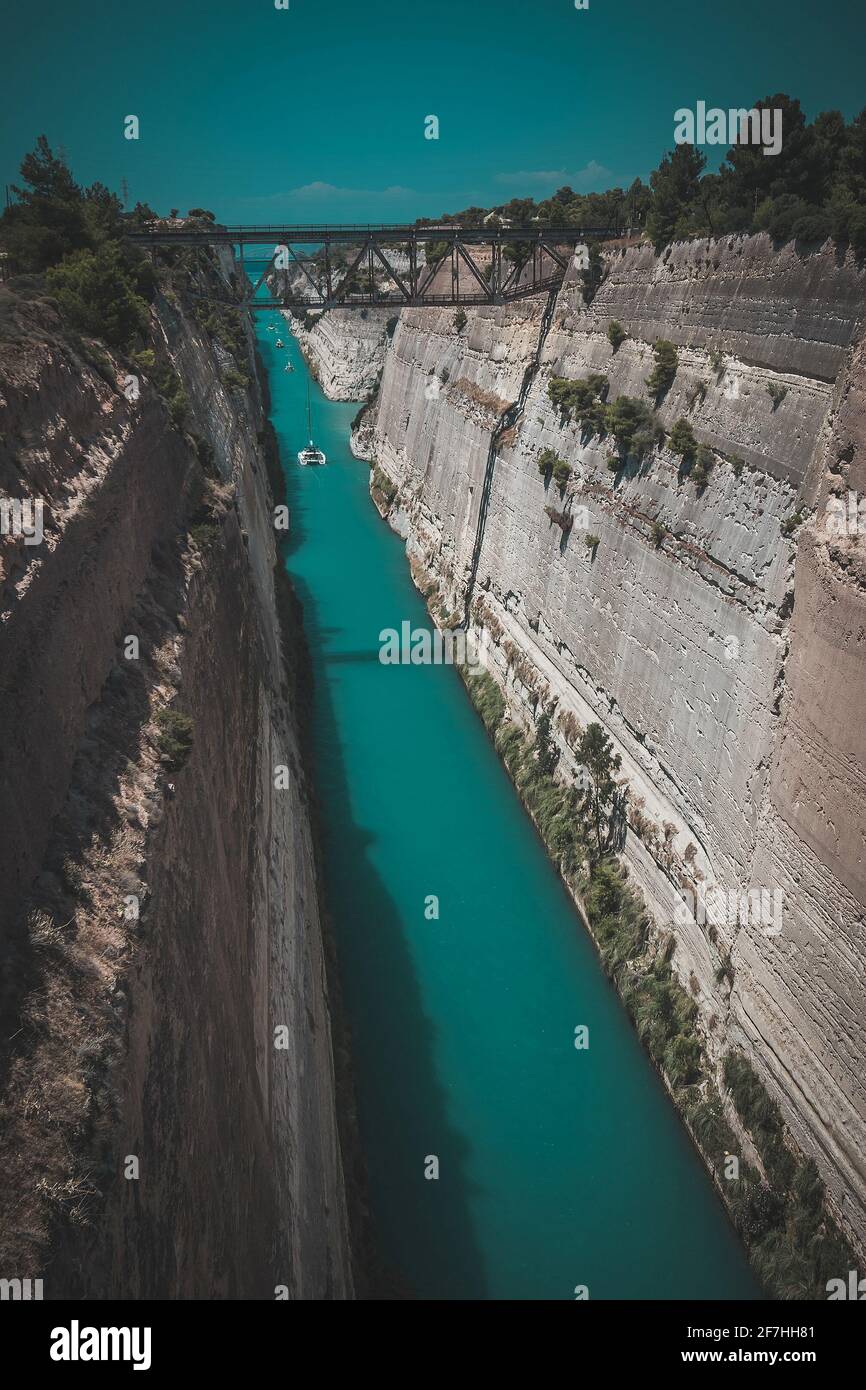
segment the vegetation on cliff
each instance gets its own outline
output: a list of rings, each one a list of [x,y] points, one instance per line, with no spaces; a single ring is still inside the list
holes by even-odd
[[[21,165],[22,187],[13,188],[17,201],[8,206],[0,219],[0,240],[16,273],[46,273],[45,287],[72,326],[117,348],[127,348],[146,333],[147,304],[153,295],[156,280],[151,266],[137,250],[123,240],[124,225],[120,201],[101,182],[84,189],[75,183],[66,164],[53,154],[44,135],[39,137],[35,150],[26,155]]]
[[[508,719],[504,694],[489,672],[466,678],[470,696],[562,876],[584,912],[604,968],[620,994],[643,1044],[663,1076],[713,1174],[763,1285],[779,1299],[826,1298],[826,1280],[856,1265],[855,1257],[827,1211],[822,1184],[813,1161],[799,1157],[777,1107],[744,1056],[727,1052],[720,1077],[705,1050],[695,1001],[671,968],[674,936],[652,934],[644,902],[615,856],[627,789],[616,780],[620,765],[602,728],[595,723],[580,731],[569,722],[567,739],[583,768],[582,786],[556,779],[560,753],[552,741],[551,708],[541,708],[533,738]],[[761,1170],[748,1162],[723,1106],[721,1085],[728,1092],[740,1122],[758,1152]],[[475,601],[473,616],[483,621],[483,604]]]
[[[653,349],[655,361],[654,367],[646,381],[647,388],[651,395],[658,401],[667,391],[672,384],[675,377],[678,365],[678,356],[676,348],[672,342],[664,339],[658,339],[655,344]]]
[[[652,407],[638,398],[618,395],[613,402],[607,403],[608,378],[594,373],[589,378],[572,380],[552,376],[548,386],[548,395],[564,423],[576,419],[582,432],[588,435],[612,435],[623,457],[612,460],[613,471],[618,471],[625,457],[631,455],[640,458],[664,438],[664,431]],[[540,470],[542,455],[539,459]]]
[[[52,300],[81,352],[111,384],[116,386],[116,373],[105,353],[76,335],[100,340],[116,352],[126,353],[134,370],[146,378],[166,403],[174,426],[184,428],[189,400],[160,338],[151,334],[150,304],[160,286],[169,299],[176,299],[178,284],[193,285],[203,293],[214,269],[210,248],[161,249],[155,266],[125,237],[128,229],[154,217],[152,210],[139,203],[132,214],[124,217],[120,200],[99,182],[87,188],[77,185],[64,161],[54,155],[44,135],[39,137],[35,148],[21,163],[22,186],[14,189],[16,199],[0,217],[0,239],[14,272],[30,275],[31,290]],[[222,380],[229,390],[246,390],[251,384],[248,343],[240,311],[201,297],[191,306],[198,322],[223,352]],[[203,222],[213,221],[213,213],[194,208],[189,215]]]
[[[566,184],[547,199],[516,198],[490,209],[472,206],[458,213],[441,215],[434,222],[480,226],[491,213],[504,225],[537,223],[580,228],[593,226],[644,228],[658,251],[676,239],[767,231],[777,242],[797,238],[813,242],[831,238],[860,252],[866,251],[866,109],[848,123],[839,111],[822,112],[809,124],[797,100],[781,92],[754,103],[755,110],[779,110],[782,114],[783,145],[777,154],[766,158],[762,145],[738,144],[728,150],[718,172],[706,173],[706,156],[692,144],[679,144],[663,158],[646,183],[636,178],[629,187],[579,194]]]

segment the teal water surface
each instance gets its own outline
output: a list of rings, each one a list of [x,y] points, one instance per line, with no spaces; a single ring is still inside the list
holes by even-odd
[[[595,1298],[730,1298],[759,1296],[743,1254],[709,1180],[595,956],[594,950],[452,667],[384,666],[378,660],[380,629],[431,626],[424,604],[411,583],[403,545],[380,519],[368,497],[368,468],[351,457],[347,433],[357,405],[328,402],[314,384],[314,436],[329,458],[326,468],[300,469],[295,456],[305,440],[306,367],[295,342],[280,324],[288,352],[275,349],[274,315],[261,313],[257,331],[273,394],[272,415],[287,476],[292,527],[285,560],[301,600],[314,669],[315,776],[324,825],[326,893],[335,925],[344,995],[352,1032],[362,1134],[376,1232],[383,1257],[404,1285],[421,1297],[571,1299],[580,1284]],[[574,1049],[574,1030],[589,1027],[589,1050]],[[428,920],[424,905],[432,894],[439,898],[439,920]],[[431,1155],[439,1160],[438,1180],[425,1178]]]

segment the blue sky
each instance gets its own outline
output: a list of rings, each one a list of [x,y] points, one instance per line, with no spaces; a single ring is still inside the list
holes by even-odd
[[[203,204],[224,220],[401,220],[529,194],[541,198],[565,182],[582,192],[645,177],[672,143],[674,110],[702,99],[712,105],[741,106],[780,90],[799,97],[809,117],[832,106],[850,117],[866,105],[866,9],[860,0],[687,3],[683,0],[590,0],[589,11],[576,11],[572,0],[289,0],[289,10],[277,10],[272,0],[110,0],[26,0],[5,10],[0,165],[3,183],[15,182],[21,157],[41,132],[65,150],[79,181],[128,182],[131,200],[146,200],[159,211]],[[434,113],[440,120],[440,140],[424,139],[424,118]],[[123,118],[139,116],[140,140],[123,139]]]

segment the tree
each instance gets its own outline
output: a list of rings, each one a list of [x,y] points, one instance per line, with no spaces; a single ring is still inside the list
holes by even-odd
[[[81,197],[81,191],[74,181],[70,170],[64,161],[54,155],[44,134],[38,137],[35,150],[24,156],[20,168],[20,173],[26,188],[13,187],[13,191],[22,202],[29,204],[40,199],[66,201],[75,201]]]
[[[653,195],[646,223],[648,232],[657,252],[674,239],[687,235],[691,227],[691,214],[698,197],[700,177],[706,163],[706,157],[689,144],[676,145],[673,152],[664,157],[658,169],[651,174],[650,181]]]
[[[675,423],[670,433],[668,441],[671,451],[681,456],[688,463],[693,458],[697,448],[697,442],[691,424],[683,418],[679,418]]]
[[[675,377],[678,365],[678,355],[674,344],[668,340],[658,339],[655,344],[653,349],[655,360],[654,368],[646,381],[647,388],[657,401],[667,392]]]
[[[609,321],[607,331],[607,335],[612,347],[615,354],[622,343],[628,335],[619,321],[614,319]]]
[[[606,409],[606,428],[613,435],[620,450],[626,455],[632,452],[640,458],[656,442],[663,438],[663,431],[652,408],[640,399],[619,395]]]
[[[711,449],[706,444],[699,444],[696,452],[694,465],[689,474],[690,479],[696,486],[700,490],[704,488],[709,478],[710,471],[715,461],[715,457]]]
[[[586,305],[590,304],[600,284],[604,274],[604,263],[599,242],[595,240],[588,240],[589,266],[581,272],[581,284],[584,301]]]
[[[558,455],[549,447],[542,450],[539,455],[537,461],[538,470],[545,480],[545,484],[548,483],[553,472],[555,464],[560,461]]]
[[[576,756],[587,772],[587,784],[584,790],[584,808],[588,813],[595,832],[597,850],[600,856],[609,848],[624,808],[625,793],[618,787],[614,779],[621,766],[621,756],[613,753],[612,743],[600,724],[591,722],[581,736],[576,751]]]
[[[559,759],[560,751],[554,744],[551,737],[551,722],[549,714],[545,712],[539,718],[536,725],[536,732],[534,748],[537,765],[542,775],[552,776]]]
[[[515,225],[616,226],[646,227],[658,251],[672,240],[698,234],[710,236],[765,230],[775,237],[817,241],[828,235],[860,252],[866,250],[866,111],[847,124],[839,111],[825,111],[808,125],[798,102],[782,92],[756,102],[742,141],[737,137],[717,173],[705,173],[705,156],[690,145],[678,145],[664,157],[647,185],[636,179],[629,188],[579,194],[566,185],[541,202],[516,198],[489,211],[474,209],[436,219],[437,223],[484,221],[493,226]],[[600,280],[597,250],[590,246],[591,270],[583,274],[583,287],[588,301]],[[762,112],[770,111],[769,147],[777,152],[764,154]],[[527,250],[512,243],[509,254],[521,264]],[[433,219],[418,219],[418,225],[430,225]]]
[[[36,149],[24,157],[20,169],[25,186],[12,189],[18,200],[6,209],[0,221],[0,232],[4,246],[18,272],[40,272],[70,252],[94,244],[86,215],[83,196],[65,163],[53,154],[44,135],[38,138]]]
[[[60,265],[49,270],[46,278],[49,290],[56,299],[61,310],[76,328],[92,336],[102,338],[113,347],[127,348],[136,336],[145,333],[148,323],[147,307],[143,299],[136,293],[120,248],[115,243],[106,243],[98,251],[80,250],[67,257]]]

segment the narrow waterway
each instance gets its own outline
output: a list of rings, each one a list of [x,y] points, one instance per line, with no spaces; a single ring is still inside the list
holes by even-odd
[[[354,1046],[361,1124],[376,1230],[383,1256],[408,1288],[425,1297],[572,1299],[577,1285],[588,1285],[590,1298],[729,1298],[758,1296],[747,1263],[710,1183],[596,959],[595,953],[453,669],[379,664],[379,630],[431,624],[410,579],[403,546],[382,521],[368,497],[368,469],[350,456],[347,433],[357,405],[328,402],[313,385],[315,437],[328,456],[327,467],[300,469],[295,454],[305,443],[306,369],[297,345],[280,323],[289,351],[275,349],[274,315],[262,313],[256,330],[271,385],[274,423],[287,476],[292,525],[285,561],[301,599],[315,673],[315,773],[324,826],[326,883]],[[574,1029],[588,1024],[590,1049],[575,1050]],[[438,921],[424,913],[432,894],[440,900]],[[435,1155],[439,1179],[424,1177]]]

